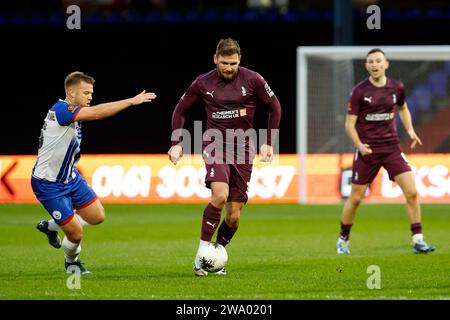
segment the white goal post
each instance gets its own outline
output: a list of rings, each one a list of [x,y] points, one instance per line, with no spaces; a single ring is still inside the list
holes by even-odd
[[[391,64],[387,76],[404,81],[408,105],[411,92],[417,93],[417,104],[412,106],[421,112],[413,113],[413,120],[418,121],[417,117],[422,116],[428,110],[421,110],[421,98],[419,90],[426,79],[439,75],[439,70],[446,70],[450,75],[450,46],[446,45],[438,46],[391,46],[376,45],[372,46],[310,46],[297,48],[296,123],[297,153],[299,157],[299,203],[308,203],[306,156],[312,153],[353,153],[353,147],[345,134],[344,126],[347,103],[352,87],[368,76],[364,68],[364,63],[367,52],[374,48],[382,48]]]

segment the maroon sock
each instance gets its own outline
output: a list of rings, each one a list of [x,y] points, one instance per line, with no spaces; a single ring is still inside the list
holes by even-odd
[[[340,238],[343,240],[349,240],[350,236],[350,232],[352,227],[352,224],[343,224],[342,221],[340,225],[341,227]]]
[[[237,228],[234,229],[229,227],[224,220],[222,222],[218,230],[217,239],[217,243],[218,243],[225,247],[231,240],[237,230]]]
[[[411,224],[411,229],[412,235],[419,234],[423,233],[422,232],[422,226],[420,222],[418,223]]]
[[[213,235],[218,226],[221,216],[221,209],[214,207],[210,202],[205,209],[203,215],[202,225],[201,230],[201,240],[206,241],[211,241]]]

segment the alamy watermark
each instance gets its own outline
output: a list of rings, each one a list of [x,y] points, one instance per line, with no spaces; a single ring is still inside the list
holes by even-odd
[[[67,7],[66,12],[66,13],[71,15],[66,19],[66,25],[69,30],[77,29],[81,29],[81,10],[79,6],[77,5],[71,5]]]
[[[367,18],[366,23],[367,28],[371,30],[376,29],[381,29],[381,10],[379,6],[377,5],[371,5],[366,9],[366,13],[371,15]]]
[[[217,129],[207,129],[204,133],[202,127],[202,121],[194,121],[194,129],[193,140],[191,133],[186,129],[177,129],[172,132],[171,141],[176,142],[182,146],[184,154],[203,154],[203,158],[206,164],[241,164],[252,163],[259,145],[267,144],[269,133],[274,156],[279,154],[279,129],[274,129],[270,130],[266,129],[255,129],[251,128],[244,131],[243,129],[227,129],[224,131]]]
[[[71,275],[67,278],[66,283],[67,288],[71,290],[77,289],[81,289],[81,271],[79,267],[75,265],[70,265],[67,269],[68,272],[71,272]]]
[[[381,289],[381,270],[379,266],[377,265],[371,265],[367,267],[367,274],[371,274],[370,275],[367,279],[366,284],[368,289],[370,290],[377,289]]]

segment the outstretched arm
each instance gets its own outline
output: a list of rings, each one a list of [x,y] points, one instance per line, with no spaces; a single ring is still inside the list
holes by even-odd
[[[410,146],[413,150],[418,142],[420,146],[421,145],[422,145],[420,138],[416,135],[412,122],[412,118],[406,102],[403,105],[398,107],[399,111],[399,115],[402,122],[408,134],[412,141],[412,142]]]
[[[153,92],[146,93],[145,90],[139,94],[132,98],[122,100],[113,102],[105,103],[97,105],[91,107],[87,107],[81,108],[75,118],[76,121],[88,121],[99,120],[104,119],[110,117],[127,108],[134,105],[138,105],[146,102],[150,102],[157,97]]]

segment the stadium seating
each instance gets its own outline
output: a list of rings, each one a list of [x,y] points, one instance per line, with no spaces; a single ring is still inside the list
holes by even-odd
[[[415,99],[417,103],[417,107],[419,111],[427,111],[431,109],[432,101],[432,87],[429,83],[426,83],[422,84],[417,84],[412,94],[413,98],[414,99]]]
[[[435,105],[436,98],[437,99],[450,97],[449,91],[450,61],[444,63],[444,68],[433,71],[428,77],[426,82],[416,84],[412,92],[408,94],[408,106],[411,113],[414,124],[418,124],[418,120],[424,115],[437,111]]]
[[[430,74],[428,82],[431,86],[431,91],[432,95],[436,97],[440,97],[447,96],[448,94],[447,88],[448,84],[449,72],[448,72],[444,69],[442,70],[437,70]],[[446,63],[450,63],[450,60],[449,62]]]
[[[200,9],[189,8],[185,10],[176,9],[162,10],[149,8],[145,10],[133,8],[124,9],[120,8],[96,9],[89,10],[85,17],[85,23],[98,25],[103,24],[121,24],[162,23],[217,22],[234,22],[245,23],[264,22],[293,23],[305,21],[333,21],[333,10],[329,8],[325,9],[308,9],[300,10],[296,9],[280,10],[273,8],[259,9],[249,8],[241,10],[237,8],[222,9],[211,7]],[[56,15],[60,19],[65,17],[61,8],[55,8],[51,10],[37,12],[11,9],[0,12],[0,25],[53,25]],[[402,10],[394,8],[387,8],[383,10],[383,20],[417,20],[421,19],[436,20],[442,19],[447,20],[450,16],[450,8],[432,9],[411,8],[407,10]],[[354,14],[355,19],[363,19],[366,15],[355,9]]]

